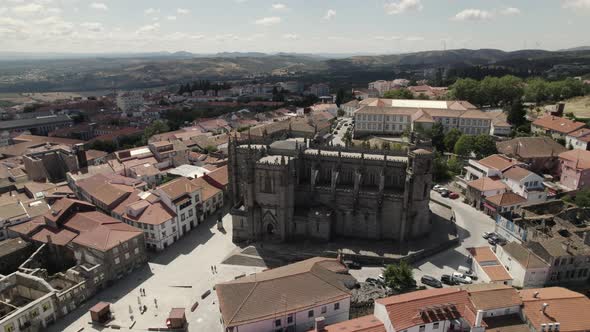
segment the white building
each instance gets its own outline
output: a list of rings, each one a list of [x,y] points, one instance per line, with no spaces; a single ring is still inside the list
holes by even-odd
[[[348,320],[351,294],[350,290],[357,281],[347,273],[347,269],[342,263],[335,259],[316,257],[307,260],[243,277],[236,280],[219,284],[215,287],[219,300],[219,304],[224,331],[243,332],[262,332],[289,331],[304,332],[314,328],[316,318],[323,317],[325,324],[332,324]]]
[[[583,128],[570,133],[566,136],[566,147],[574,149],[586,150],[590,150],[590,145],[589,147],[590,139],[590,129]]]
[[[501,177],[503,171],[520,163],[516,160],[503,155],[495,154],[479,160],[470,159],[467,166],[464,167],[464,181],[471,181],[486,177]]]
[[[138,92],[132,91],[134,92],[129,92],[119,93],[116,98],[116,103],[118,108],[124,113],[133,112],[138,110],[144,105],[144,101],[142,92]]]
[[[157,194],[165,205],[177,215],[177,222],[178,236],[180,237],[201,223],[203,219],[203,211],[198,207],[201,205],[202,189],[186,178],[182,177],[165,184],[159,187],[155,190]]]
[[[478,282],[504,285],[511,286],[513,281],[513,278],[506,269],[500,262],[489,246],[484,247],[468,248],[472,262],[471,270],[478,276]]]
[[[544,181],[542,177],[528,170],[518,166],[514,166],[504,171],[502,175],[504,183],[515,193],[523,197],[527,200],[527,204],[532,204],[546,201],[547,195],[544,189],[543,181]]]
[[[498,246],[496,254],[502,265],[504,265],[513,277],[513,286],[525,288],[543,287],[547,281],[550,265],[544,261],[534,253],[517,242],[511,242],[503,246]]]

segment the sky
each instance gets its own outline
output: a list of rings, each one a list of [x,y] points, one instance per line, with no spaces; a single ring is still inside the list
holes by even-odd
[[[494,48],[508,50],[541,48],[551,50],[590,45],[590,0],[276,0],[82,0],[0,0],[0,51],[29,52],[89,53],[183,51],[198,53],[233,52],[367,53],[383,54],[461,48]]]

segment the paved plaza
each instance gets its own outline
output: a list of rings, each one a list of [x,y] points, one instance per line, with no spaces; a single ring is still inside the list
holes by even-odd
[[[62,318],[49,328],[48,331],[78,331],[82,328],[86,331],[101,331],[88,324],[90,317],[88,309],[99,301],[111,302],[115,318],[110,324],[119,325],[122,330],[145,331],[149,328],[164,327],[171,308],[184,307],[189,325],[189,331],[222,331],[216,294],[212,287],[217,283],[232,280],[238,275],[255,273],[265,269],[261,267],[235,266],[220,264],[223,259],[237,248],[231,241],[231,219],[228,213],[222,220],[227,234],[217,230],[214,218],[195,229],[161,253],[154,255],[148,263],[125,278],[118,281],[112,286],[100,292],[75,311]],[[140,314],[138,301],[147,306],[147,312]],[[202,301],[201,294],[211,289],[211,294]],[[195,311],[191,313],[191,308],[196,301],[200,303]],[[217,274],[212,274],[211,265],[217,265]],[[139,288],[144,288],[147,296],[140,296]]]

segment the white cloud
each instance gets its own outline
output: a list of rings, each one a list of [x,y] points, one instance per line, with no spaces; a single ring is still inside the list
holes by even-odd
[[[271,8],[274,10],[286,10],[288,9],[287,5],[286,5],[282,3],[275,3],[274,5],[273,3]]]
[[[329,9],[324,16],[323,19],[328,20],[329,20],[336,16],[336,11],[332,9]]]
[[[286,34],[283,34],[282,37],[283,39],[294,40],[298,40],[299,38],[300,37],[296,34],[290,33]]]
[[[563,8],[574,9],[590,9],[590,0],[562,0],[562,6]]]
[[[421,41],[425,40],[425,38],[420,36],[409,36],[404,39],[407,41]]]
[[[385,11],[388,15],[392,15],[399,14],[409,11],[419,11],[423,9],[423,4],[422,6],[421,0],[401,0],[401,1],[386,3],[384,6]]]
[[[91,32],[100,32],[104,31],[104,28],[102,24],[97,22],[87,22],[80,24],[80,26],[87,30]]]
[[[147,15],[151,15],[160,13],[160,9],[152,8],[148,8],[144,10],[144,14]]]
[[[390,41],[399,40],[402,38],[399,36],[375,36],[374,38],[375,40],[386,41]]]
[[[17,14],[33,14],[40,13],[45,8],[41,5],[36,3],[30,3],[30,4],[19,6],[13,8],[12,11]]]
[[[0,15],[1,15],[8,11],[8,8],[2,7],[0,9]]]
[[[176,16],[172,15],[168,16],[165,18],[168,20],[176,20],[177,18]]]
[[[504,15],[509,16],[518,15],[522,12],[521,11],[519,8],[513,7],[507,7],[500,11],[501,14]]]
[[[150,33],[158,31],[160,28],[160,24],[156,22],[156,23],[148,25],[143,26],[139,28],[136,32],[136,34],[139,34]]]
[[[98,10],[108,10],[108,6],[106,4],[97,2],[94,2],[90,4],[90,8]]]
[[[177,8],[177,13],[180,15],[186,15],[190,13],[190,10],[182,8]]]
[[[491,19],[493,16],[489,11],[477,9],[466,9],[456,14],[452,19],[458,21],[479,21]]]
[[[59,14],[63,11],[61,9],[56,7],[51,7],[53,8],[49,8],[45,11],[47,11],[47,13],[55,15],[55,14]]]
[[[272,17],[267,17],[261,18],[255,21],[255,24],[259,25],[268,26],[278,24],[281,22],[281,18],[276,16]]]

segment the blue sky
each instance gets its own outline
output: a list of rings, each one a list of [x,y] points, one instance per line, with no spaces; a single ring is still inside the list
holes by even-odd
[[[454,48],[497,48],[507,50],[527,48],[559,49],[590,44],[590,0],[308,0],[191,0],[0,0],[0,51],[55,52],[107,52],[188,51],[202,53],[229,51],[332,53],[391,53]]]

